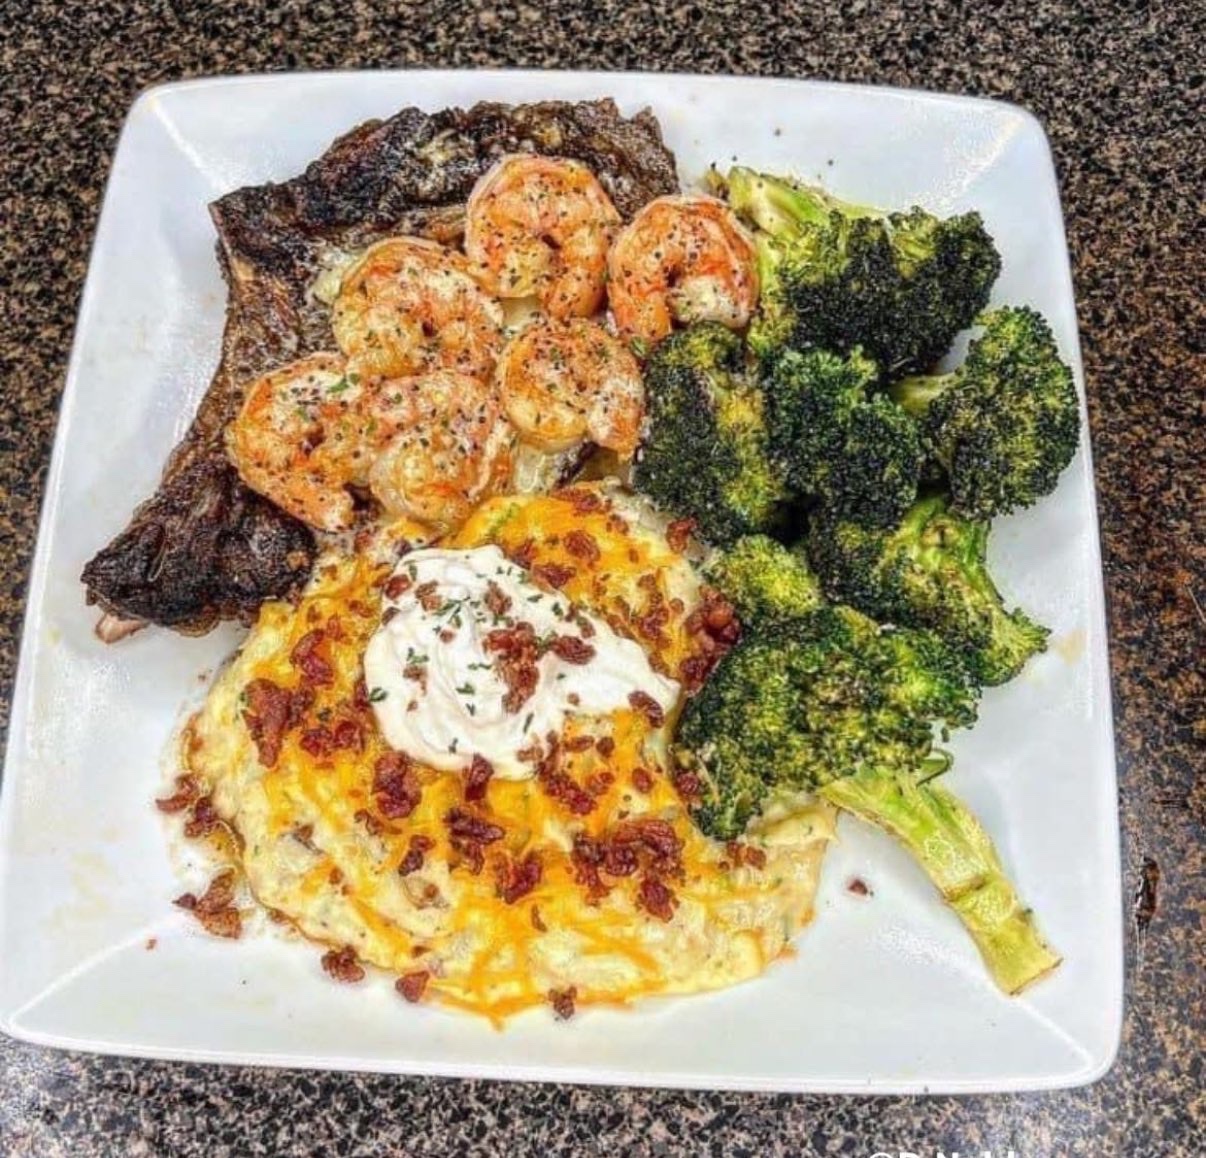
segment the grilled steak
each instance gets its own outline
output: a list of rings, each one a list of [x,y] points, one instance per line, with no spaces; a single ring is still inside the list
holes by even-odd
[[[569,157],[590,165],[626,218],[651,198],[677,190],[675,163],[650,112],[623,119],[611,100],[578,103],[550,102],[519,106],[488,104],[430,114],[410,107],[383,121],[369,121],[340,138],[300,176],[287,182],[238,189],[210,205],[219,240],[218,257],[230,291],[220,365],[187,434],[170,456],[157,492],[136,510],[129,525],[84,567],[88,601],[107,611],[108,635],[121,636],[121,621],[153,622],[187,633],[203,633],[223,618],[249,619],[266,599],[289,596],[307,579],[317,549],[314,536],[308,528],[244,486],[224,453],[222,433],[242,402],[242,385],[270,368],[316,350],[333,348],[328,311],[308,290],[331,254],[362,247],[385,236],[416,233],[450,243],[461,233],[464,204],[476,180],[501,154],[523,151]]]

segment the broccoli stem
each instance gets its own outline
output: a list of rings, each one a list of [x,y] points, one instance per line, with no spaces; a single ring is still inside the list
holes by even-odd
[[[908,413],[916,418],[922,418],[933,401],[947,390],[952,384],[956,376],[953,372],[948,374],[934,375],[922,375],[907,377],[891,385],[888,390],[889,396]]]
[[[821,189],[767,176],[745,167],[737,166],[730,169],[727,177],[728,199],[733,208],[751,218],[760,229],[774,236],[796,233],[803,225],[825,226],[835,210],[847,218],[882,217],[882,211],[841,201]]]
[[[1056,967],[1061,959],[1044,941],[1029,910],[1025,908],[1005,874],[989,836],[971,812],[955,796],[935,784],[920,784],[905,775],[862,771],[825,785],[820,791],[833,804],[887,831],[906,847],[965,925],[999,988],[1014,995]]]

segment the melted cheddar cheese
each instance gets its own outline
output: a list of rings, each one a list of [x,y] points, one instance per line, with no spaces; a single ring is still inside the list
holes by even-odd
[[[498,1020],[549,1000],[550,992],[574,988],[578,1005],[711,989],[754,977],[782,953],[811,914],[820,861],[834,821],[828,806],[804,800],[748,840],[750,858],[700,835],[666,773],[666,744],[674,713],[657,726],[641,711],[626,708],[602,717],[571,716],[559,738],[561,783],[588,795],[589,810],[576,809],[544,778],[488,781],[483,800],[467,803],[464,774],[417,767],[418,802],[405,816],[383,799],[375,768],[390,752],[374,725],[361,680],[361,656],[380,620],[383,582],[393,568],[405,526],[397,526],[356,557],[325,556],[300,604],[270,603],[188,727],[186,769],[203,781],[219,814],[237,835],[242,872],[256,900],[323,945],[351,948],[360,960],[399,975],[427,973],[426,997]],[[686,623],[702,598],[695,570],[640,507],[610,487],[580,485],[560,495],[488,500],[446,545],[466,548],[492,543],[644,647],[654,667],[673,676],[703,645]],[[602,874],[603,890],[588,888],[574,842],[606,843],[610,835],[641,819],[663,821],[677,838],[676,871],[663,881],[674,899],[669,915],[641,893],[649,865],[618,875]],[[269,762],[255,736],[256,687],[266,684],[293,697],[291,720]],[[450,832],[449,815],[469,812],[502,834],[479,846],[480,867]],[[530,857],[540,864],[538,883],[521,896],[505,899],[506,884]],[[417,837],[423,845],[420,868],[411,864]]]

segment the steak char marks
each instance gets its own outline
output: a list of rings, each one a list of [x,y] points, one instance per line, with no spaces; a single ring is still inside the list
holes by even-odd
[[[502,154],[529,151],[579,160],[592,168],[626,220],[647,200],[678,190],[674,158],[663,143],[658,123],[649,111],[624,119],[611,100],[578,103],[548,102],[517,106],[490,104],[429,114],[411,107],[383,121],[369,121],[340,138],[300,176],[284,183],[240,188],[210,206],[219,239],[218,255],[229,293],[220,364],[188,432],[170,456],[157,491],[137,509],[128,525],[82,571],[88,600],[105,610],[102,636],[116,638],[146,621],[194,635],[206,632],[222,619],[250,620],[264,601],[295,594],[309,575],[318,546],[310,529],[246,487],[224,453],[223,432],[242,402],[242,386],[273,367],[314,351],[334,348],[328,309],[308,292],[330,256],[363,247],[386,236],[413,234],[453,243],[462,233],[464,205],[477,178]]]

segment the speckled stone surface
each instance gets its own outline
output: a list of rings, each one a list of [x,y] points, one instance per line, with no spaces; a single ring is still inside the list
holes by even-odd
[[[249,3],[8,3],[0,4],[0,206],[0,728],[5,725],[24,590],[74,318],[105,177],[124,110],[143,86],[187,76],[272,69],[500,65],[755,73],[904,85],[1006,98],[1030,107],[1048,127],[1060,173],[1078,295],[1099,487],[1109,607],[1128,896],[1159,873],[1156,913],[1142,936],[1133,925],[1128,944],[1128,1009],[1120,1059],[1096,1087],[1057,1094],[956,1099],[855,1099],[601,1090],[203,1068],[59,1054],[0,1040],[0,1154],[47,1158],[107,1155],[634,1154],[792,1155],[957,1150],[963,1154],[1180,1156],[1200,1153],[1206,1124],[1202,1047],[1206,1036],[1206,971],[1202,962],[1206,614],[1206,309],[1203,302],[1204,55],[1206,8],[1200,2],[1006,3],[859,2],[837,6],[786,3],[517,5],[332,3],[253,5]]]

